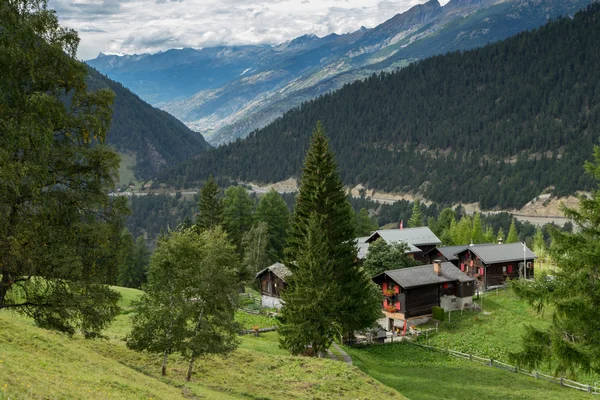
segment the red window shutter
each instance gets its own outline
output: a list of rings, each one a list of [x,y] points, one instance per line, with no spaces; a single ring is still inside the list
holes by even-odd
[[[396,310],[400,310],[401,308],[400,302],[398,301],[397,301],[395,306]]]
[[[482,267],[480,267],[479,270],[480,275],[484,275],[485,271],[484,273],[484,268]]]
[[[384,308],[388,307],[388,300],[386,299],[384,299]]]
[[[395,294],[399,294],[400,290],[400,288],[397,284],[394,288],[394,292]]]
[[[448,283],[444,283],[443,286],[444,289],[447,289],[448,287]]]
[[[466,264],[462,263],[460,265],[461,272],[462,270],[464,273],[465,269],[465,265]]]
[[[387,290],[387,282],[384,282],[382,285],[382,290],[385,291]]]
[[[472,260],[470,260],[470,266],[473,266],[474,265],[474,261]]]
[[[512,265],[508,265],[507,270],[507,271],[509,274],[513,272],[513,267]]]

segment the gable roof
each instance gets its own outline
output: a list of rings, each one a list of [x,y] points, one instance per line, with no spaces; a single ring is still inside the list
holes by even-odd
[[[365,258],[367,254],[369,245],[366,241],[369,237],[370,236],[365,236],[367,237],[360,237],[356,238],[356,246],[358,250],[358,255],[356,256],[360,259],[361,259]]]
[[[449,261],[458,260],[457,254],[460,253],[469,248],[493,245],[490,243],[483,244],[476,244],[462,245],[452,246],[438,247],[429,251],[432,252],[436,251],[440,253]]]
[[[395,229],[376,230],[366,241],[370,243],[380,237],[388,243],[394,243],[402,241],[414,246],[434,244],[435,245],[441,244],[441,240],[431,231],[429,227],[419,227],[415,228]]]
[[[466,274],[449,262],[444,262],[440,264],[442,273],[439,277],[434,271],[433,264],[424,265],[420,266],[386,271],[372,279],[375,279],[382,276],[387,276],[396,282],[400,286],[404,288],[409,288],[434,284],[459,281],[463,283],[476,280]]]
[[[459,252],[460,253],[469,250],[482,260],[483,262],[487,264],[512,261],[519,261],[524,259],[536,259],[537,257],[529,248],[522,243],[509,243],[507,244],[495,244],[484,246],[478,246],[473,248],[469,248]]]
[[[266,272],[270,271],[271,272],[283,281],[285,282],[287,277],[291,276],[291,272],[284,264],[277,262],[255,274],[257,279]]]

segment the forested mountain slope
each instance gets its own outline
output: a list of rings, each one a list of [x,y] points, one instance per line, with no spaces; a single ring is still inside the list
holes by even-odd
[[[200,134],[191,130],[177,119],[166,112],[153,107],[142,100],[120,84],[104,76],[90,67],[87,79],[88,90],[96,90],[102,88],[109,88],[115,92],[112,122],[111,128],[108,134],[108,142],[121,152],[135,154],[137,162],[135,169],[136,175],[141,178],[150,179],[163,168],[173,166],[211,147]]]
[[[329,91],[341,88],[344,84],[368,77],[373,73],[405,66],[410,62],[454,50],[463,50],[481,46],[542,25],[551,18],[572,14],[589,4],[593,0],[450,0],[443,6],[436,0],[430,0],[411,8],[370,29],[364,28],[343,35],[333,34],[320,38],[314,35],[306,35],[278,45],[225,46],[200,49],[172,49],[158,54],[125,55],[103,54],[87,63],[133,90],[149,103],[164,109],[204,135],[211,144],[219,145],[245,136],[255,129],[264,127],[288,110]]]
[[[600,132],[600,5],[594,4],[584,12],[554,21],[539,29],[517,35],[502,42],[462,53],[456,52],[428,59],[396,72],[376,75],[304,104],[246,139],[229,144],[163,173],[162,180],[177,186],[196,184],[211,174],[245,181],[274,182],[298,175],[312,130],[318,120],[322,121],[337,157],[345,184],[361,183],[375,189],[418,193],[439,203],[480,201],[483,208],[511,208],[520,206],[546,190],[562,195],[591,187],[591,181],[583,173],[583,161],[589,159]]]

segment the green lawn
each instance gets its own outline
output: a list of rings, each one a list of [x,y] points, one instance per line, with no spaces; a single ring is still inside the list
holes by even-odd
[[[129,184],[130,182],[137,183],[133,170],[136,164],[136,156],[134,155],[123,153],[119,153],[121,160],[118,172],[119,172],[119,178],[118,187]]]
[[[525,332],[525,325],[530,324],[539,328],[544,328],[550,324],[550,313],[541,315],[537,313],[524,301],[519,299],[511,289],[494,292],[488,292],[483,299],[483,308],[485,313],[471,311],[459,312],[452,312],[451,321],[441,323],[437,334],[428,335],[427,344],[438,347],[446,348],[485,357],[492,358],[511,364],[508,353],[517,351],[521,348],[522,337]],[[582,383],[591,384],[600,381],[600,376],[581,373],[574,379]],[[552,374],[554,369],[548,365],[544,365],[539,368],[541,372]],[[425,343],[425,337],[421,336],[418,341]],[[422,328],[435,327],[433,323]],[[481,305],[481,298],[475,302]]]
[[[353,359],[354,365],[381,382],[397,390],[410,399],[458,399],[462,400],[475,399],[541,399],[545,400],[560,399],[593,399],[593,396],[579,391],[563,388],[558,385],[491,367],[486,366],[418,347],[409,343],[405,342],[372,346],[364,348],[343,347]]]

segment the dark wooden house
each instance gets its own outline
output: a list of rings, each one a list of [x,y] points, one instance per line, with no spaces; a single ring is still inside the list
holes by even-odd
[[[364,242],[369,244],[379,239],[383,239],[389,244],[403,242],[407,244],[409,248],[408,253],[415,259],[422,262],[430,262],[424,255],[441,244],[441,240],[427,227],[416,227],[418,228],[392,229],[377,230]]]
[[[534,262],[537,257],[527,246],[522,243],[511,243],[507,244],[495,244],[484,246],[469,247],[455,255],[458,257],[458,268],[462,271],[478,280],[478,285],[485,290],[491,287],[503,286],[510,279],[533,278],[534,274]]]
[[[457,254],[465,250],[470,247],[474,247],[485,246],[491,245],[491,243],[487,243],[483,244],[476,244],[464,245],[450,246],[436,247],[424,253],[424,257],[428,259],[430,263],[437,259],[443,261],[451,262],[458,267],[459,265],[459,259]]]
[[[475,292],[475,279],[465,274],[449,262],[434,262],[433,264],[387,271],[374,277],[373,281],[380,286],[384,297],[382,306],[390,327],[394,327],[394,321],[401,321],[400,326],[408,319],[431,314],[433,306],[440,306],[448,310],[461,309],[472,303],[472,297]]]
[[[259,281],[261,293],[261,303],[263,307],[275,308],[279,308],[282,306],[281,297],[281,291],[284,290],[287,285],[286,280],[291,274],[290,270],[283,264],[279,263],[276,263],[260,271],[256,275],[256,277]]]

